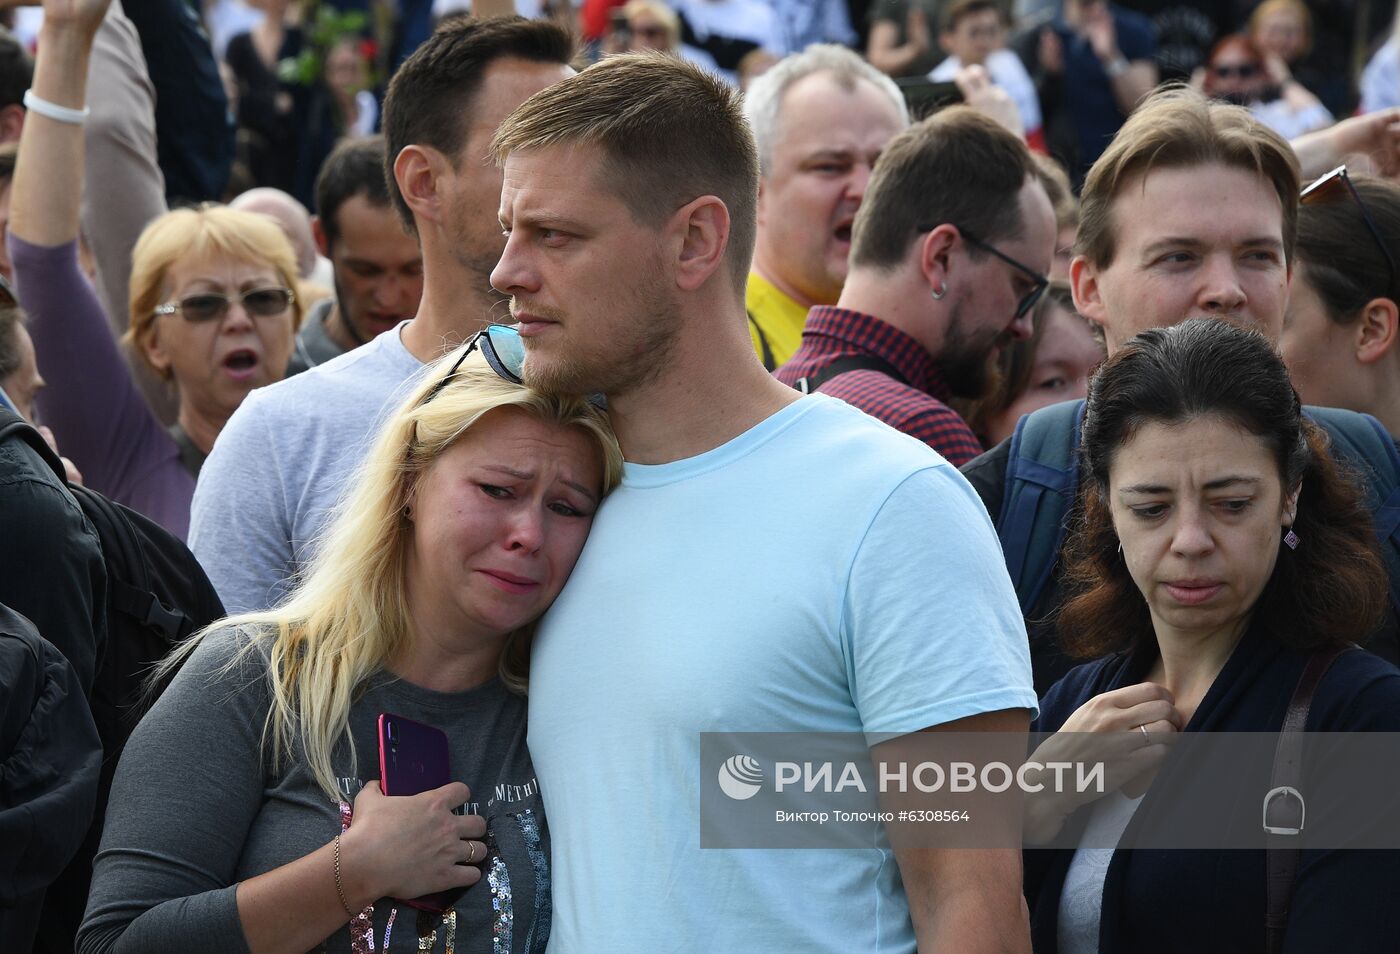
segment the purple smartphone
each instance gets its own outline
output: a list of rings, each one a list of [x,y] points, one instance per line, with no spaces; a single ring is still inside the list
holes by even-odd
[[[451,782],[448,743],[445,733],[434,727],[388,713],[381,713],[378,722],[381,791],[387,796],[408,796],[444,786]],[[437,913],[446,912],[462,894],[462,889],[452,889],[412,899],[401,899],[413,907]]]

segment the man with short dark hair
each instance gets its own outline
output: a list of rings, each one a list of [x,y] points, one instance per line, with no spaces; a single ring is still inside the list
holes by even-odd
[[[930,450],[835,399],[800,395],[765,372],[748,339],[743,288],[755,236],[758,154],[734,92],[716,78],[673,57],[631,54],[609,58],[528,100],[503,125],[493,148],[505,167],[499,219],[510,238],[492,281],[507,294],[525,346],[524,381],[541,389],[605,395],[626,462],[622,482],[597,514],[587,545],[564,591],[539,626],[532,652],[529,742],[552,832],[553,951],[655,952],[687,950],[793,952],[1029,951],[1017,849],[955,850],[881,845],[882,832],[865,851],[701,851],[701,796],[716,776],[699,772],[702,731],[847,732],[886,759],[889,745],[927,728],[996,731],[1023,750],[1031,694],[1024,634],[985,514],[952,467]]]
[[[997,353],[1014,339],[1031,336],[1031,307],[1044,289],[1055,237],[1054,213],[1026,145],[992,120],[965,106],[943,110],[893,139],[886,148],[855,221],[850,270],[837,305],[815,307],[809,312],[800,348],[776,376],[785,383],[840,398],[928,444],[957,466],[980,454],[982,448],[967,423],[947,405],[950,399],[984,397],[992,383]]]
[[[416,317],[344,355],[250,395],[227,424],[203,468],[192,505],[190,544],[230,612],[263,609],[287,593],[292,577],[312,553],[315,540],[382,418],[422,367],[504,312],[487,278],[504,241],[494,217],[502,174],[486,156],[489,142],[501,120],[527,96],[571,74],[571,37],[554,23],[507,17],[483,20],[455,20],[440,28],[397,70],[384,105],[386,187],[402,221],[413,228],[421,245],[424,285]]]
[[[422,256],[416,239],[405,230],[391,205],[384,176],[385,140],[381,135],[343,141],[329,155],[315,180],[317,213],[310,223],[317,250],[332,262],[335,296],[312,305],[299,332],[287,372],[289,376],[322,364],[385,333],[416,313],[423,289]]]

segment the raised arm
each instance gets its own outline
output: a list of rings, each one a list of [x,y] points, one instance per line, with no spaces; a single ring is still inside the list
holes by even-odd
[[[180,465],[177,447],[150,411],[135,384],[91,284],[78,268],[76,243],[84,175],[84,107],[86,79],[93,42],[109,0],[48,0],[25,128],[21,137],[12,193],[9,242],[20,303],[29,314],[40,369],[49,384],[38,400],[41,415],[54,431],[63,452],[75,460],[89,486],[144,513],[183,537],[188,524],[188,501],[194,483]]]
[[[44,17],[33,79],[30,99],[15,172],[9,225],[11,233],[29,243],[47,246],[62,245],[77,238],[83,180],[84,136],[87,78],[94,40],[110,0],[50,0],[44,3]]]

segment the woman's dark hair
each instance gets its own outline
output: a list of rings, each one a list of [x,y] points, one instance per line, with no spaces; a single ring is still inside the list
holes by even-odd
[[[1342,187],[1330,201],[1311,202],[1299,208],[1296,256],[1306,267],[1306,279],[1318,295],[1331,321],[1345,326],[1359,318],[1365,305],[1378,297],[1400,302],[1400,276],[1393,275],[1390,263],[1366,221],[1360,206],[1348,190]],[[1380,236],[1393,255],[1400,255],[1400,184],[1367,176],[1348,176]]]
[[[1281,359],[1264,336],[1221,319],[1194,319],[1170,328],[1149,331],[1129,341],[1102,366],[1091,382],[1081,443],[1081,465],[1086,478],[1081,519],[1067,547],[1064,573],[1075,594],[1060,611],[1058,625],[1067,652],[1089,659],[1154,639],[1147,603],[1128,573],[1107,504],[1109,474],[1116,451],[1147,423],[1179,424],[1205,416],[1221,417],[1263,441],[1274,456],[1285,495],[1301,485],[1294,528],[1302,542],[1296,550],[1282,548],[1273,574],[1253,609],[1254,619],[1279,641],[1304,649],[1362,641],[1376,629],[1387,606],[1388,578],[1358,485],[1332,461],[1325,432],[1304,417]]]

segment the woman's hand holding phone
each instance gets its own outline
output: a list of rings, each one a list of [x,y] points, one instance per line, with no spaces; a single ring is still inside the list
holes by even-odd
[[[366,783],[354,802],[353,822],[341,839],[341,879],[352,908],[358,910],[382,897],[413,898],[475,884],[481,877],[479,865],[488,854],[482,839],[486,831],[486,820],[478,815],[457,815],[454,811],[471,797],[468,785],[456,782],[412,796],[384,796],[376,779]]]

